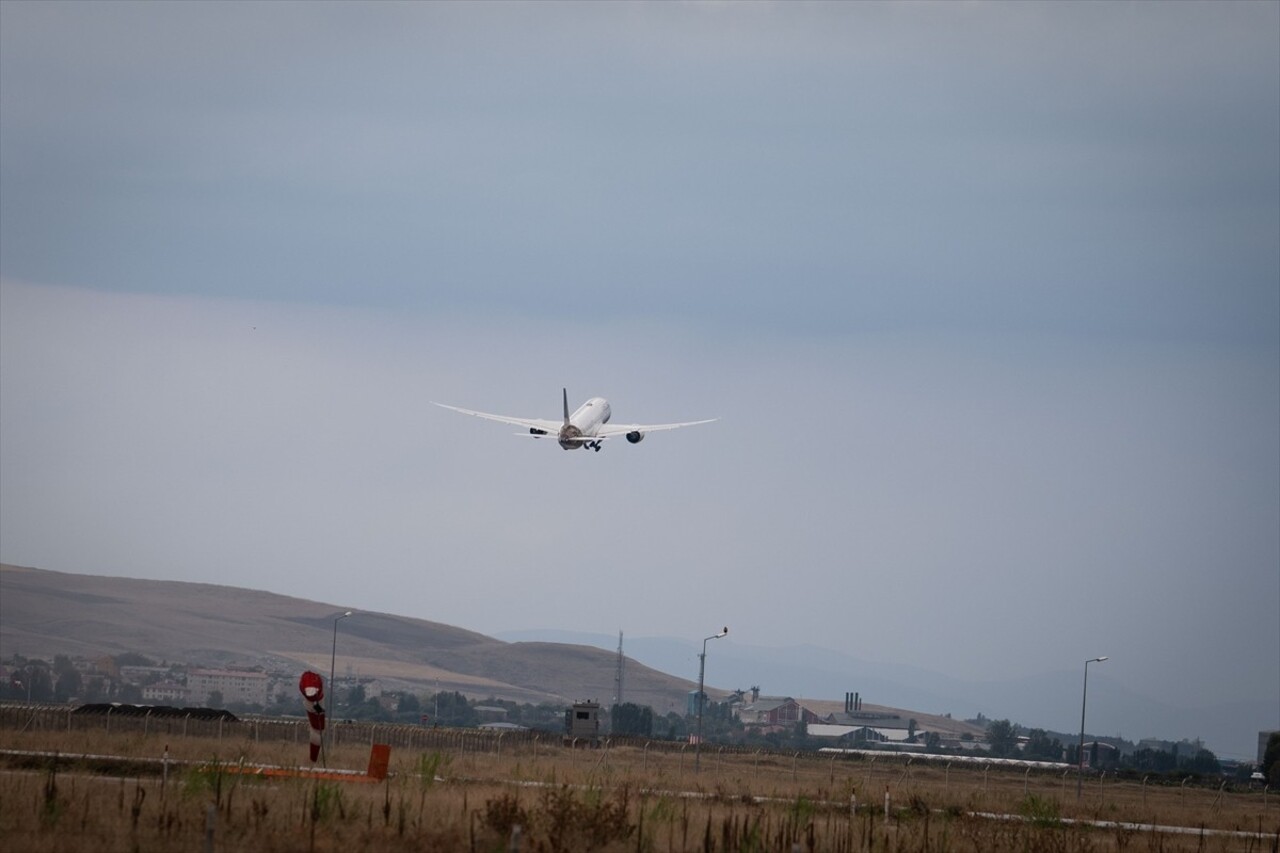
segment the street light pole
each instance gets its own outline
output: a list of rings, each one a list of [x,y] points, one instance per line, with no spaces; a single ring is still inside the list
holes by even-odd
[[[1082,778],[1084,762],[1084,754],[1083,750],[1085,726],[1085,713],[1087,698],[1087,687],[1088,667],[1089,663],[1106,661],[1108,656],[1101,656],[1085,661],[1082,701],[1081,727],[1077,758],[1077,799],[1081,799],[1082,787]]]
[[[706,650],[706,645],[709,640],[720,638],[728,634],[729,629],[726,625],[720,632],[703,640],[702,649],[700,656],[700,666],[697,699],[697,737],[695,743],[695,772],[700,771],[700,751],[703,727],[704,682]]]
[[[334,665],[338,660],[338,620],[347,619],[354,611],[349,611],[333,620],[333,651],[329,653],[329,707],[337,711],[337,707],[334,703],[338,701],[338,690],[333,687],[333,669]]]
[[[336,689],[334,684],[336,657],[336,639],[338,623],[341,619],[349,617],[353,615],[353,611],[347,611],[334,619],[333,636],[333,641],[331,653],[331,664],[329,684],[330,704],[330,708],[336,712]]]
[[[334,619],[333,638],[331,652],[331,659],[330,678],[327,686],[329,698],[329,704],[330,710],[336,713],[336,690],[334,683],[336,656],[336,640],[338,623],[341,619],[353,616],[353,611],[346,611]],[[328,734],[327,729],[321,732],[321,753],[327,767],[327,748]]]

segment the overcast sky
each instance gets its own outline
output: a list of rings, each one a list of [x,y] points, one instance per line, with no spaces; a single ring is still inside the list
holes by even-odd
[[[727,623],[743,644],[811,644],[977,680],[1069,669],[1098,654],[1112,657],[1099,674],[1169,703],[1246,702],[1243,744],[1280,719],[1280,3],[73,4],[0,2],[0,560],[55,570],[241,585],[492,632],[542,627],[701,639]],[[429,405],[431,400],[514,415],[557,418],[563,386],[574,403],[601,393],[621,422],[721,418],[718,423],[574,454]]]

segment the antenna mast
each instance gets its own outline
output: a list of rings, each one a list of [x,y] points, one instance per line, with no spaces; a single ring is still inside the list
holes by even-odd
[[[625,657],[623,651],[623,633],[620,629],[616,663],[615,680],[615,688],[614,705],[620,705],[623,701],[624,673]]]

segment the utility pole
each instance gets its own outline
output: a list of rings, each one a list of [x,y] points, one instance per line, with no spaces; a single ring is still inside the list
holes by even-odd
[[[620,629],[617,653],[615,677],[615,688],[614,705],[620,705],[623,701],[624,675],[625,659],[623,651],[623,633]]]

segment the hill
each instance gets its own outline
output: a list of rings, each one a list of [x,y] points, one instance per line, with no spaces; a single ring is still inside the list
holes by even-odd
[[[89,658],[134,651],[164,661],[216,667],[260,667],[275,672],[301,671],[305,667],[327,674],[334,645],[334,622],[347,608],[288,596],[219,585],[82,575],[0,564],[0,660],[18,654],[49,659],[57,653]],[[616,653],[570,634],[503,640],[445,624],[382,613],[360,611],[341,621],[337,637],[337,672],[382,680],[388,688],[416,691],[455,690],[473,698],[564,704],[585,698],[608,704],[614,694]],[[697,685],[630,657],[626,658],[626,701],[648,705],[660,714],[684,711],[686,696]],[[912,718],[937,731],[980,736],[982,730],[957,719],[868,702],[865,709]],[[727,646],[716,658],[719,675],[748,684],[751,674],[770,664],[768,649],[747,649],[750,668],[735,668]],[[823,714],[841,710],[842,702],[815,700],[810,692],[803,704]],[[707,686],[708,695],[721,699],[729,691]],[[784,667],[793,673],[803,669],[790,659]],[[692,667],[674,655],[670,665]]]
[[[334,621],[346,608],[280,595],[218,585],[92,576],[0,564],[0,659],[20,653],[33,658],[65,654],[90,658],[135,651],[153,658],[204,666],[261,666],[269,670],[312,669],[327,673],[334,640]],[[449,625],[380,613],[360,612],[342,621],[338,632],[337,663],[339,671],[405,685],[406,690],[455,690],[476,698],[492,697],[514,701],[566,703],[583,698],[609,702],[613,692],[616,655],[595,647],[552,642],[506,642]],[[697,685],[628,660],[626,666],[626,700],[649,705],[663,713],[684,707],[684,696]]]

